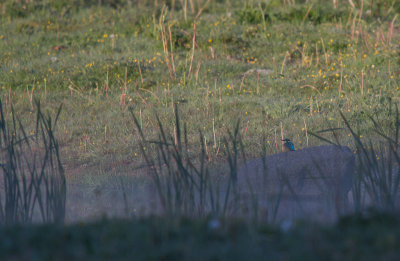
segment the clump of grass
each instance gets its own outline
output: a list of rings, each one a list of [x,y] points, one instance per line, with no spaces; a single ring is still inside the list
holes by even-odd
[[[211,215],[216,216],[226,216],[234,206],[231,196],[236,194],[237,168],[241,145],[239,134],[239,122],[233,133],[229,133],[229,137],[225,139],[226,154],[229,165],[229,169],[228,182],[225,191],[220,191],[219,185],[215,183],[211,174],[205,143],[201,130],[199,130],[199,142],[201,145],[200,152],[197,159],[193,157],[188,139],[186,124],[182,125],[180,121],[178,107],[175,105],[175,118],[174,131],[173,135],[168,134],[165,129],[158,116],[156,115],[159,131],[158,140],[147,140],[141,127],[140,122],[132,112],[133,118],[141,139],[140,144],[141,151],[150,170],[155,184],[161,205],[165,214],[175,216],[203,217]],[[145,148],[153,148],[154,154]]]
[[[390,113],[389,118],[394,116],[393,129],[384,130],[374,117],[369,117],[375,127],[374,131],[384,139],[375,146],[371,141],[367,142],[363,142],[359,133],[353,130],[349,122],[341,112],[341,115],[354,140],[356,148],[358,163],[358,171],[356,181],[354,185],[353,196],[355,200],[355,210],[358,211],[365,209],[365,206],[372,205],[372,207],[386,211],[393,211],[398,207],[396,203],[400,182],[400,168],[399,141],[400,117],[397,105],[395,112]],[[365,199],[369,198],[369,202]]]
[[[0,175],[2,183],[0,190],[0,223],[7,225],[25,223],[29,223],[40,220],[44,222],[52,222],[59,223],[63,222],[65,215],[66,183],[64,172],[59,151],[58,143],[54,135],[54,132],[61,109],[60,105],[54,121],[50,115],[46,115],[42,112],[40,102],[36,102],[36,129],[32,135],[28,135],[24,127],[12,108],[10,124],[4,117],[5,113],[0,99],[0,142],[1,156]]]
[[[356,170],[352,193],[354,206],[353,210],[357,213],[363,212],[370,208],[385,211],[394,211],[399,207],[397,198],[400,182],[400,163],[399,146],[400,116],[397,105],[394,111],[391,105],[384,125],[380,124],[376,117],[368,116],[369,120],[373,123],[373,131],[379,136],[374,140],[367,141],[359,131],[355,130],[351,123],[341,111],[339,111],[341,117],[353,141],[353,148],[356,155]],[[340,145],[341,140],[336,131],[346,129],[340,128],[333,128],[329,130],[319,131],[322,132],[331,131],[335,141],[330,140],[312,132],[310,134],[325,142],[335,145]],[[386,125],[390,126],[388,129]]]

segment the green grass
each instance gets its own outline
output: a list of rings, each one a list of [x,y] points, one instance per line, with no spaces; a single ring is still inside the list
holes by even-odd
[[[43,0],[23,5],[11,0],[2,4],[1,36],[0,43],[2,101],[10,95],[14,108],[28,117],[31,110],[29,95],[41,97],[43,106],[54,111],[61,102],[65,106],[59,122],[61,131],[60,140],[68,162],[73,165],[89,162],[106,164],[111,161],[127,161],[142,162],[131,120],[126,111],[130,106],[137,117],[141,113],[145,132],[152,136],[155,125],[154,111],[158,112],[164,125],[171,126],[169,119],[173,114],[173,103],[179,103],[191,137],[197,137],[197,130],[201,129],[211,148],[213,144],[213,123],[217,137],[222,137],[239,117],[243,134],[246,128],[245,149],[254,156],[261,152],[260,137],[265,134],[265,142],[272,145],[268,153],[273,153],[274,129],[293,140],[297,148],[306,147],[305,122],[308,130],[316,131],[321,129],[345,126],[337,110],[343,111],[353,126],[360,129],[361,135],[372,139],[376,137],[372,125],[365,121],[368,115],[386,115],[389,103],[398,104],[399,88],[399,35],[396,23],[389,43],[389,24],[400,10],[397,2],[366,2],[359,17],[360,5],[353,9],[347,3],[334,10],[332,1],[303,3],[287,6],[281,1],[272,1],[268,4],[251,1],[229,1],[229,12],[225,11],[225,2],[211,1],[197,19],[190,9],[185,18],[183,8],[176,2],[175,10],[163,11],[161,4],[151,9],[152,2],[146,1],[139,8],[124,1],[105,2],[100,6],[94,1],[78,1],[74,4],[63,1],[55,3]],[[165,14],[166,33],[171,24],[176,80],[171,79],[165,60],[161,34],[161,14]],[[250,69],[272,69],[273,73],[267,76],[254,74],[242,75]],[[190,75],[193,28],[194,20],[196,24],[196,42]],[[347,133],[341,132],[343,144],[351,143]],[[320,140],[310,140],[308,145],[318,145]],[[217,151],[210,151],[212,158],[218,159]],[[58,45],[66,49],[55,50]]]

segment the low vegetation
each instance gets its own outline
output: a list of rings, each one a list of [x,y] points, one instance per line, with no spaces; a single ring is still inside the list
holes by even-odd
[[[399,255],[400,229],[398,217],[386,214],[371,213],[367,216],[356,216],[345,218],[333,226],[328,227],[319,225],[300,222],[284,230],[266,225],[250,225],[241,221],[227,220],[216,223],[212,220],[185,219],[173,220],[154,218],[149,218],[136,220],[104,220],[88,224],[78,224],[61,227],[49,225],[22,227],[0,228],[1,253],[3,260],[27,259],[34,260],[48,259],[67,260],[95,260],[102,259],[125,260],[154,260],[158,259],[169,260],[241,260],[245,259],[260,260],[270,259],[294,260],[397,260]]]

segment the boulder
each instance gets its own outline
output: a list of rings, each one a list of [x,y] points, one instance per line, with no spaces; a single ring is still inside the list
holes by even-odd
[[[283,220],[297,218],[302,218],[331,221],[339,214],[345,213],[348,207],[348,194],[352,188],[355,165],[355,157],[353,153],[348,147],[342,146],[325,145],[325,146],[310,147],[302,150],[285,152],[249,161],[239,168],[237,175],[237,189],[242,206],[249,208],[257,208],[258,212],[263,212],[270,220]]]

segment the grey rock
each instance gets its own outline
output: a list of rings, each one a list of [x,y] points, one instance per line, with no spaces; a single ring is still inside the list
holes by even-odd
[[[285,152],[249,161],[239,168],[237,176],[237,187],[243,205],[252,206],[256,205],[260,211],[264,211],[269,219],[286,220],[296,218],[303,218],[319,220],[335,219],[338,215],[346,213],[348,206],[348,194],[352,187],[355,168],[355,156],[348,147],[327,145],[325,146],[312,147],[296,151]]]

